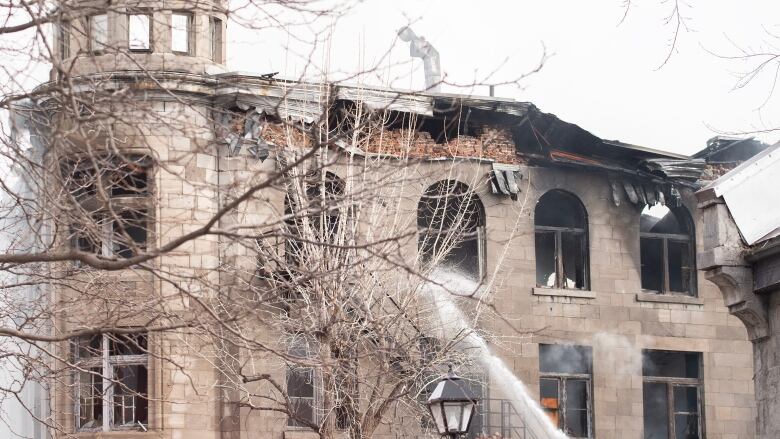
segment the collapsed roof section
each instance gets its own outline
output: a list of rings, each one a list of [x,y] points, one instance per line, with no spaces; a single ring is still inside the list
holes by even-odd
[[[378,87],[361,87],[337,84],[307,83],[236,73],[217,74],[217,101],[224,108],[233,108],[253,114],[273,115],[282,120],[292,120],[304,124],[331,121],[333,126],[356,126],[349,120],[359,113],[373,112],[381,115],[384,130],[381,140],[341,146],[353,153],[399,155],[421,159],[434,160],[459,158],[484,160],[511,165],[552,166],[595,170],[606,173],[613,182],[613,199],[616,204],[624,200],[639,205],[677,201],[681,187],[701,188],[700,180],[708,163],[706,156],[692,157],[600,138],[575,124],[564,121],[552,114],[542,112],[534,104],[505,98],[475,96],[441,93],[418,93]],[[513,186],[514,174],[506,174],[507,170],[497,170],[493,176],[495,192],[516,196]],[[251,136],[261,122],[254,117],[252,124],[239,135]]]

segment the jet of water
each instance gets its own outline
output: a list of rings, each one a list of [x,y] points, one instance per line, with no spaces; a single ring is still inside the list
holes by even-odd
[[[454,271],[438,269],[431,274],[430,278],[435,282],[426,286],[425,291],[430,294],[437,308],[444,334],[467,334],[461,342],[465,347],[478,350],[480,354],[478,359],[488,372],[492,387],[505,391],[519,413],[528,432],[536,439],[568,439],[568,436],[554,426],[549,418],[531,396],[526,386],[499,357],[492,352],[486,340],[475,331],[464,312],[459,308],[455,300],[458,295],[468,295],[479,292],[479,285],[468,277]]]

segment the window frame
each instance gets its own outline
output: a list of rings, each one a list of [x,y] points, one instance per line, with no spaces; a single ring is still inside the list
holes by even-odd
[[[667,395],[667,422],[669,439],[674,439],[676,436],[676,415],[680,414],[693,415],[697,415],[698,423],[699,439],[706,439],[705,426],[704,399],[703,354],[696,352],[698,355],[698,372],[699,378],[675,377],[669,377],[645,375],[643,370],[642,374],[643,384],[643,394],[644,392],[644,385],[649,383],[656,384],[665,384]],[[675,405],[674,389],[682,387],[695,387],[697,390],[697,413],[687,412],[676,412]],[[646,352],[659,351],[664,350],[658,350],[642,349],[643,361]],[[683,354],[693,353],[695,352],[675,351],[665,351]],[[643,395],[643,411],[645,403]]]
[[[536,286],[540,288],[561,289],[585,291],[589,291],[591,287],[590,282],[590,264],[589,225],[587,211],[581,200],[575,195],[567,191],[557,189],[553,189],[544,193],[538,200],[534,212],[534,248],[536,257],[538,257],[538,251],[536,244],[537,235],[551,233],[554,235],[555,281],[553,286],[543,285],[539,284],[537,275]],[[546,226],[537,224],[536,211],[538,208],[538,204],[544,197],[553,192],[558,192],[570,198],[577,204],[577,208],[581,210],[582,218],[583,222],[582,227],[570,227]],[[582,256],[583,269],[583,286],[580,288],[569,288],[566,284],[563,248],[563,234],[567,234],[576,236],[581,235],[580,251]]]
[[[92,220],[89,225],[71,224],[67,241],[70,248],[82,251],[90,251],[84,244],[91,243],[94,247],[94,254],[102,257],[124,259],[137,255],[132,249],[129,242],[123,243],[115,239],[122,230],[117,228],[118,224],[116,220],[122,221],[125,234],[132,239],[130,232],[141,224],[145,230],[145,240],[133,242],[140,251],[147,251],[153,243],[154,234],[153,207],[150,203],[153,199],[153,178],[154,162],[146,155],[129,155],[121,157],[101,157],[101,160],[112,162],[116,169],[112,168],[102,171],[98,174],[92,161],[88,160],[71,162],[63,165],[63,177],[66,188],[76,202],[91,212]],[[116,219],[108,217],[108,209],[97,202],[96,197],[101,188],[108,194]],[[123,257],[115,248],[118,244],[130,248],[131,254]],[[90,225],[97,236],[89,236]],[[125,182],[130,189],[121,190]],[[71,184],[76,185],[73,189],[66,187]],[[132,177],[137,174],[143,176],[143,180],[139,177]],[[79,179],[85,179],[86,187]],[[82,265],[76,260],[76,266]],[[132,184],[137,181],[138,185]]]
[[[79,338],[70,340],[75,369],[74,374],[74,431],[79,432],[86,432],[135,431],[140,429],[148,432],[151,409],[150,404],[151,399],[149,393],[151,380],[149,378],[150,365],[149,344],[148,334],[142,333],[146,340],[146,353],[129,355],[111,355],[110,348],[112,334],[100,334],[101,340],[100,356],[82,358],[78,357]],[[114,425],[114,386],[118,385],[114,380],[114,368],[123,366],[144,366],[147,371],[146,396],[147,404],[146,425],[137,421],[133,424]],[[101,392],[102,426],[92,428],[80,426],[81,404],[81,376],[84,370],[100,368]]]
[[[670,213],[675,216],[676,220],[688,229],[688,234],[680,234],[649,232],[642,232],[641,229],[639,234],[640,244],[640,287],[644,292],[662,295],[673,295],[693,297],[698,297],[697,284],[696,255],[695,226],[691,217],[687,209],[681,207],[669,207]],[[642,272],[642,244],[644,240],[661,240],[661,290],[646,289],[643,285]],[[687,244],[689,261],[688,270],[688,291],[672,291],[670,286],[669,251],[669,242],[683,243]],[[640,218],[644,215],[640,212]]]
[[[64,60],[71,57],[71,48],[70,39],[71,29],[71,25],[70,21],[63,20],[58,23],[57,28],[57,44],[60,60]]]
[[[593,378],[592,347],[581,345],[564,345],[546,344],[549,346],[566,346],[580,350],[579,356],[586,352],[589,360],[588,369],[590,373],[555,372],[542,371],[542,355],[540,351],[539,386],[539,402],[543,412],[545,409],[541,402],[541,386],[542,380],[553,380],[557,381],[558,396],[559,406],[558,405],[559,421],[557,427],[566,433],[566,414],[567,398],[566,383],[569,381],[585,381],[586,397],[586,408],[587,436],[583,437],[571,436],[566,436],[575,439],[589,439],[594,437],[594,401]]]
[[[109,43],[109,36],[110,32],[109,25],[109,17],[106,12],[102,12],[86,16],[87,24],[88,48],[90,53],[95,54],[100,54],[105,53]],[[101,43],[97,41],[93,26],[95,23],[95,18],[101,16],[105,17],[105,41]]]
[[[294,405],[296,401],[310,401],[312,409],[312,418],[310,422],[318,426],[321,420],[320,408],[322,405],[322,378],[317,367],[311,366],[300,366],[288,361],[285,365],[285,392],[288,402]],[[300,334],[295,335],[288,335],[288,355],[293,358],[311,358],[312,352],[316,351],[315,347],[316,341],[306,335]],[[308,372],[311,378],[312,393],[312,397],[294,397],[290,395],[289,386],[291,373],[296,373],[301,371]],[[295,408],[288,406],[287,418],[285,424],[285,428],[293,430],[305,430],[311,428],[300,422],[288,412]]]
[[[210,48],[209,59],[214,62],[220,64],[224,63],[222,54],[223,38],[223,30],[222,28],[223,22],[219,17],[209,16],[209,40]]]
[[[172,53],[185,56],[195,56],[195,34],[194,30],[195,22],[195,15],[193,12],[186,10],[173,10],[171,13],[171,44],[170,48]],[[174,34],[176,30],[176,27],[174,23],[174,16],[184,16],[187,18],[186,23],[186,33],[187,51],[179,51],[174,49]]]
[[[458,202],[457,197],[468,197],[467,202],[475,207],[476,225],[472,230],[463,230],[457,237],[457,243],[453,243],[453,249],[459,245],[471,241],[476,242],[477,252],[477,277],[473,280],[479,284],[483,283],[487,274],[486,231],[487,217],[484,204],[475,189],[460,181],[454,179],[438,180],[427,187],[419,199],[417,206],[417,246],[420,259],[424,264],[431,263],[432,255],[439,250],[438,243],[443,240],[450,239],[450,235],[455,232],[449,229],[445,230],[433,228],[431,224],[422,224],[425,219],[440,222],[442,227],[446,220],[442,218],[437,218],[437,212],[441,207],[437,205],[433,212],[425,212],[431,214],[430,218],[420,216],[426,199],[441,197],[443,199],[451,196],[454,200],[445,202],[444,210],[449,202]],[[443,185],[447,189],[447,193],[439,193],[438,189]],[[456,193],[454,189],[458,186],[465,188],[463,192]],[[464,216],[460,221],[464,222],[468,220]]]
[[[153,11],[148,8],[131,8],[126,11],[127,25],[127,36],[128,50],[133,53],[152,53],[154,46],[154,38]],[[136,49],[132,48],[131,26],[131,20],[133,16],[146,16],[148,19],[148,48],[144,49]]]

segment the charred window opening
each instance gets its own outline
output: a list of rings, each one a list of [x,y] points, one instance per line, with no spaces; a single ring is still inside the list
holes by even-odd
[[[149,180],[150,160],[143,156],[116,157],[112,156],[77,161],[68,163],[62,167],[64,186],[72,197],[72,201],[78,206],[68,238],[72,249],[108,257],[128,258],[137,255],[140,250],[145,250],[149,235]]]
[[[695,295],[695,272],[693,233],[692,221],[683,207],[673,209],[660,205],[646,206],[641,215],[640,230],[641,285],[643,289],[662,294],[678,294]]]
[[[338,250],[333,246],[338,246],[343,237],[340,233],[340,226],[341,214],[344,207],[340,205],[345,193],[345,185],[342,179],[330,172],[326,172],[323,177],[319,174],[311,174],[304,177],[302,197],[292,191],[285,197],[285,230],[286,234],[285,249],[285,258],[287,263],[294,267],[305,265],[315,255],[311,254],[315,247],[323,251],[327,249]]]
[[[123,334],[104,334],[78,338],[71,341],[73,359],[79,370],[75,376],[75,388],[76,410],[75,417],[76,429],[80,431],[148,430],[148,343],[146,334],[127,335]]]
[[[702,400],[702,366],[701,353],[646,350],[643,353],[643,395],[645,439],[698,439],[703,437]]]
[[[293,362],[288,362],[286,373],[286,393],[289,401],[287,427],[305,427],[309,424],[314,424],[318,421],[317,412],[318,395],[316,382],[317,376],[315,368],[308,366],[302,366]],[[291,340],[290,347],[288,354],[293,358],[307,359],[313,355],[314,349],[311,342],[304,337],[300,336]]]
[[[542,287],[573,289],[589,289],[588,267],[587,213],[579,199],[570,193],[558,190],[554,190],[544,194],[537,203],[535,210],[535,241],[537,286]]]
[[[417,221],[419,233],[418,246],[423,264],[433,264],[438,268],[454,271],[464,275],[475,281],[481,281],[485,274],[484,249],[485,229],[484,208],[478,196],[465,184],[451,180],[439,182],[429,187],[419,201]]]
[[[147,217],[145,211],[127,211],[120,213],[118,220],[113,222],[113,231],[112,254],[122,258],[130,258],[138,254],[138,250],[142,251],[146,249],[147,235]]]
[[[540,368],[540,400],[542,408],[556,426],[572,438],[592,438],[593,401],[592,394],[592,351],[590,347],[569,345],[547,345],[541,344],[539,348]]]

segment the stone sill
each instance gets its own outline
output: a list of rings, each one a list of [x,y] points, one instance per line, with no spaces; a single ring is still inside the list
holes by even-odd
[[[285,430],[284,433],[284,439],[318,439],[320,435],[310,430]]]
[[[683,295],[673,294],[643,293],[636,293],[636,302],[674,303],[677,304],[700,305],[704,305],[704,300],[700,298]]]
[[[588,290],[568,289],[560,289],[540,287],[534,287],[532,290],[532,294],[538,296],[547,296],[562,297],[573,298],[596,299],[596,293]]]

